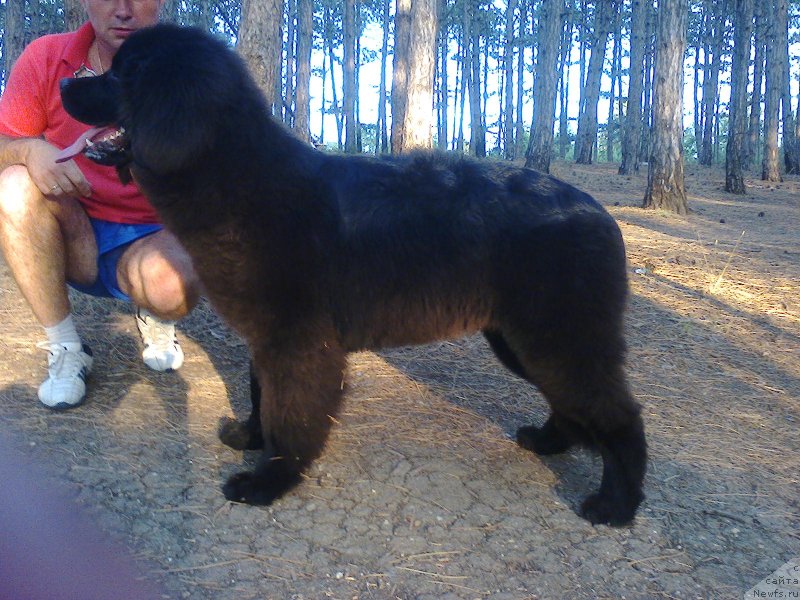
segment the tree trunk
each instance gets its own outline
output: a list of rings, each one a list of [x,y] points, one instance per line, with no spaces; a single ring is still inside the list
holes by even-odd
[[[779,169],[778,137],[780,102],[781,89],[783,81],[782,62],[777,46],[779,36],[777,19],[778,5],[786,0],[768,0],[765,13],[766,25],[766,93],[764,115],[764,153],[762,161],[762,180],[776,182],[783,181]]]
[[[639,161],[648,161],[650,155],[652,131],[652,94],[654,86],[654,75],[655,35],[655,28],[656,12],[652,4],[648,1],[646,9],[647,13],[647,22],[644,76],[642,114],[642,132],[640,138]]]
[[[356,18],[356,37],[355,60],[355,87],[356,91],[355,110],[355,119],[357,146],[357,150],[360,154],[363,150],[362,141],[362,134],[360,116],[360,75],[361,63],[360,58],[362,55],[361,47],[362,16],[361,14],[362,6],[361,0],[356,0],[356,8],[355,12]]]
[[[683,57],[686,44],[688,9],[688,0],[659,0],[657,20],[657,34],[654,95],[653,104],[653,138],[648,171],[648,182],[643,207],[661,209],[681,214],[688,213],[687,199],[685,193],[682,137],[683,133],[682,111],[683,103]]]
[[[395,9],[394,28],[393,74],[391,96],[391,112],[392,116],[391,135],[392,153],[399,153],[405,146],[403,124],[408,96],[408,83],[410,54],[409,49],[411,37],[412,9],[412,0],[397,0]]]
[[[693,76],[692,94],[693,102],[693,119],[694,125],[693,132],[695,140],[695,149],[699,157],[700,142],[702,137],[701,113],[700,106],[700,96],[699,92],[700,86],[700,50],[701,48],[700,37],[698,34],[696,43],[694,47]]]
[[[704,108],[703,135],[699,158],[700,163],[706,165],[712,165],[714,156],[714,132],[717,121],[717,114],[719,83],[723,49],[726,12],[726,3],[721,0],[708,3],[713,9],[713,16],[709,16],[713,24],[713,36],[711,42],[712,46],[711,50],[712,56],[711,65],[706,64],[703,101]],[[708,54],[705,60],[708,64]]]
[[[4,69],[5,79],[7,80],[13,65],[22,52],[24,48],[25,0],[6,0],[5,27],[3,34],[2,46],[4,63]]]
[[[570,86],[569,67],[569,58],[572,47],[572,40],[574,25],[572,6],[572,0],[567,5],[567,18],[562,32],[560,52],[559,85],[560,89],[559,110],[559,134],[558,155],[561,160],[565,159],[570,145],[570,138],[568,113]]]
[[[778,21],[778,50],[782,64],[781,69],[783,77],[782,94],[782,135],[784,162],[787,173],[791,174],[800,173],[800,159],[798,143],[795,133],[795,124],[794,115],[791,104],[791,75],[789,57],[788,6],[786,0],[780,0],[776,14]]]
[[[310,91],[311,57],[313,41],[313,0],[297,0],[298,22],[297,51],[296,96],[295,110],[294,129],[300,138],[306,141],[311,142],[310,125]]]
[[[324,143],[325,137],[326,103],[326,90],[327,70],[326,65],[327,59],[325,38],[323,36],[322,66],[321,79],[321,93],[320,116],[320,143]],[[324,20],[327,10],[323,9]],[[323,24],[323,32],[327,26]]]
[[[504,57],[505,95],[503,128],[504,138],[503,144],[504,155],[507,160],[513,160],[515,156],[514,133],[514,79],[513,75],[515,38],[514,33],[514,26],[516,6],[516,0],[507,0],[506,13],[506,25],[504,45]]]
[[[333,38],[328,38],[328,60],[331,86],[331,112],[333,113],[337,129],[337,146],[339,150],[343,150],[343,122],[344,120],[338,97],[335,69],[336,60],[333,43]]]
[[[594,34],[592,38],[592,46],[584,89],[576,142],[576,162],[582,164],[591,164],[593,151],[596,143],[598,122],[597,111],[601,85],[602,74],[608,38],[615,13],[618,11],[619,0],[605,0],[595,4]]]
[[[524,151],[524,128],[523,115],[524,93],[524,80],[526,48],[528,41],[527,35],[528,31],[528,2],[523,0],[520,4],[519,44],[517,58],[516,112],[515,119],[515,132],[514,136],[515,142],[514,157],[520,157]]]
[[[437,42],[437,52],[439,67],[435,72],[439,74],[436,88],[437,98],[437,147],[443,151],[447,149],[449,136],[449,89],[448,84],[449,72],[448,68],[449,42],[449,31],[447,27],[440,27]],[[447,0],[437,0],[438,21],[441,25],[446,23]]]
[[[531,136],[524,165],[549,174],[551,157],[553,152],[553,144],[555,113],[556,86],[558,78],[557,64],[559,51],[560,25],[564,8],[564,0],[542,0],[540,7],[541,12],[539,22],[537,56],[535,69],[534,90],[534,110]]]
[[[463,21],[461,41],[459,49],[459,67],[457,75],[458,113],[458,122],[454,126],[454,141],[453,145],[454,149],[461,153],[464,153],[464,121],[466,106],[467,86],[469,78],[468,73],[470,69],[468,62],[469,53],[468,49],[469,41],[469,30],[470,20],[468,13],[467,2],[463,3]]]
[[[284,96],[286,100],[284,107],[284,122],[293,127],[295,117],[296,101],[295,77],[297,54],[296,40],[297,36],[297,0],[286,0],[286,23],[287,29],[284,55],[285,57],[285,89]]]
[[[283,0],[243,0],[237,45],[237,50],[246,62],[256,82],[263,92],[273,113],[276,107],[280,105],[281,99],[276,93],[280,77],[280,65],[282,50],[282,41],[281,29],[283,21]]]
[[[479,9],[479,5],[473,0],[468,0],[470,15],[470,33],[468,51],[468,61],[467,65],[468,75],[467,85],[469,92],[470,122],[470,154],[479,157],[486,157],[485,133],[481,103],[480,35],[477,30],[475,16]]]
[[[761,111],[763,81],[766,49],[764,42],[764,9],[761,1],[756,1],[754,8],[754,43],[755,49],[753,67],[754,76],[753,87],[753,93],[751,97],[749,118],[745,143],[744,163],[743,168],[751,168],[757,156],[760,145]]]
[[[179,24],[179,10],[180,0],[165,0],[160,13],[160,21]]]
[[[433,90],[437,32],[437,9],[436,0],[398,0],[396,9],[394,75],[392,93],[392,153],[403,153],[415,148],[432,148],[432,130]]]
[[[614,42],[612,58],[611,81],[608,116],[606,132],[607,141],[606,146],[606,158],[607,162],[614,162],[614,149],[616,133],[616,122],[614,118],[615,102],[616,100],[615,89],[621,94],[620,76],[621,66],[621,10],[614,15]]]
[[[343,109],[345,124],[345,152],[354,154],[358,150],[355,111],[355,106],[357,94],[355,76],[355,0],[344,0],[343,30],[343,48],[344,56],[343,79]]]
[[[64,0],[64,21],[66,31],[76,31],[87,19],[86,13],[79,0]]]
[[[390,21],[389,16],[389,4],[390,0],[383,0],[382,5],[382,23],[383,29],[379,89],[378,121],[378,125],[376,133],[376,154],[381,153],[385,153],[389,151],[387,122],[387,98],[386,79],[388,56],[388,46]]]
[[[742,160],[747,110],[748,71],[753,23],[753,0],[735,0],[734,27],[734,44],[732,60],[731,105],[729,116],[729,130],[726,151],[726,191],[737,194],[742,194],[746,193],[742,169]]]
[[[629,175],[639,170],[639,151],[642,123],[642,96],[644,73],[644,63],[646,42],[648,6],[653,0],[632,0],[630,61],[627,109],[622,131],[622,160],[619,170],[619,175]]]

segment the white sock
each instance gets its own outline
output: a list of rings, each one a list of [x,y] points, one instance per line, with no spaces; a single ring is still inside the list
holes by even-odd
[[[81,349],[82,344],[71,315],[68,315],[63,321],[51,327],[44,327],[49,343],[62,345],[69,350],[77,350]]]

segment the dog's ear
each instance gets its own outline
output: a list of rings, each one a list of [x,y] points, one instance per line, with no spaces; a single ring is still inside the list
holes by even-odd
[[[251,83],[243,62],[223,41],[197,29],[160,25],[139,32],[124,43],[114,60],[113,69],[119,71],[123,82],[121,95],[125,104],[125,127],[129,134],[134,162],[159,174],[177,173],[190,167],[196,168],[197,163],[214,145],[217,156],[224,156],[229,138],[244,133],[230,130],[233,114],[246,109],[242,105],[242,87]]]
[[[164,174],[180,171],[195,164],[198,158],[208,151],[214,139],[214,130],[219,119],[215,118],[210,106],[215,104],[213,99],[203,97],[203,91],[195,79],[179,82],[144,84],[128,100],[136,105],[132,109],[129,121],[132,154],[135,162],[155,172]]]

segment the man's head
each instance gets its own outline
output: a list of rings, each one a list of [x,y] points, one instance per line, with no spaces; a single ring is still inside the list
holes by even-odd
[[[87,13],[94,30],[99,48],[104,56],[113,56],[127,37],[136,30],[155,24],[164,0],[79,0]]]

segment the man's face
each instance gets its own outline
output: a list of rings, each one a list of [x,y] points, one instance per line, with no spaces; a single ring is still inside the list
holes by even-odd
[[[155,24],[158,19],[158,14],[164,0],[80,0],[94,29],[98,43],[103,45],[106,50],[112,54],[116,51],[130,34],[141,28]]]

